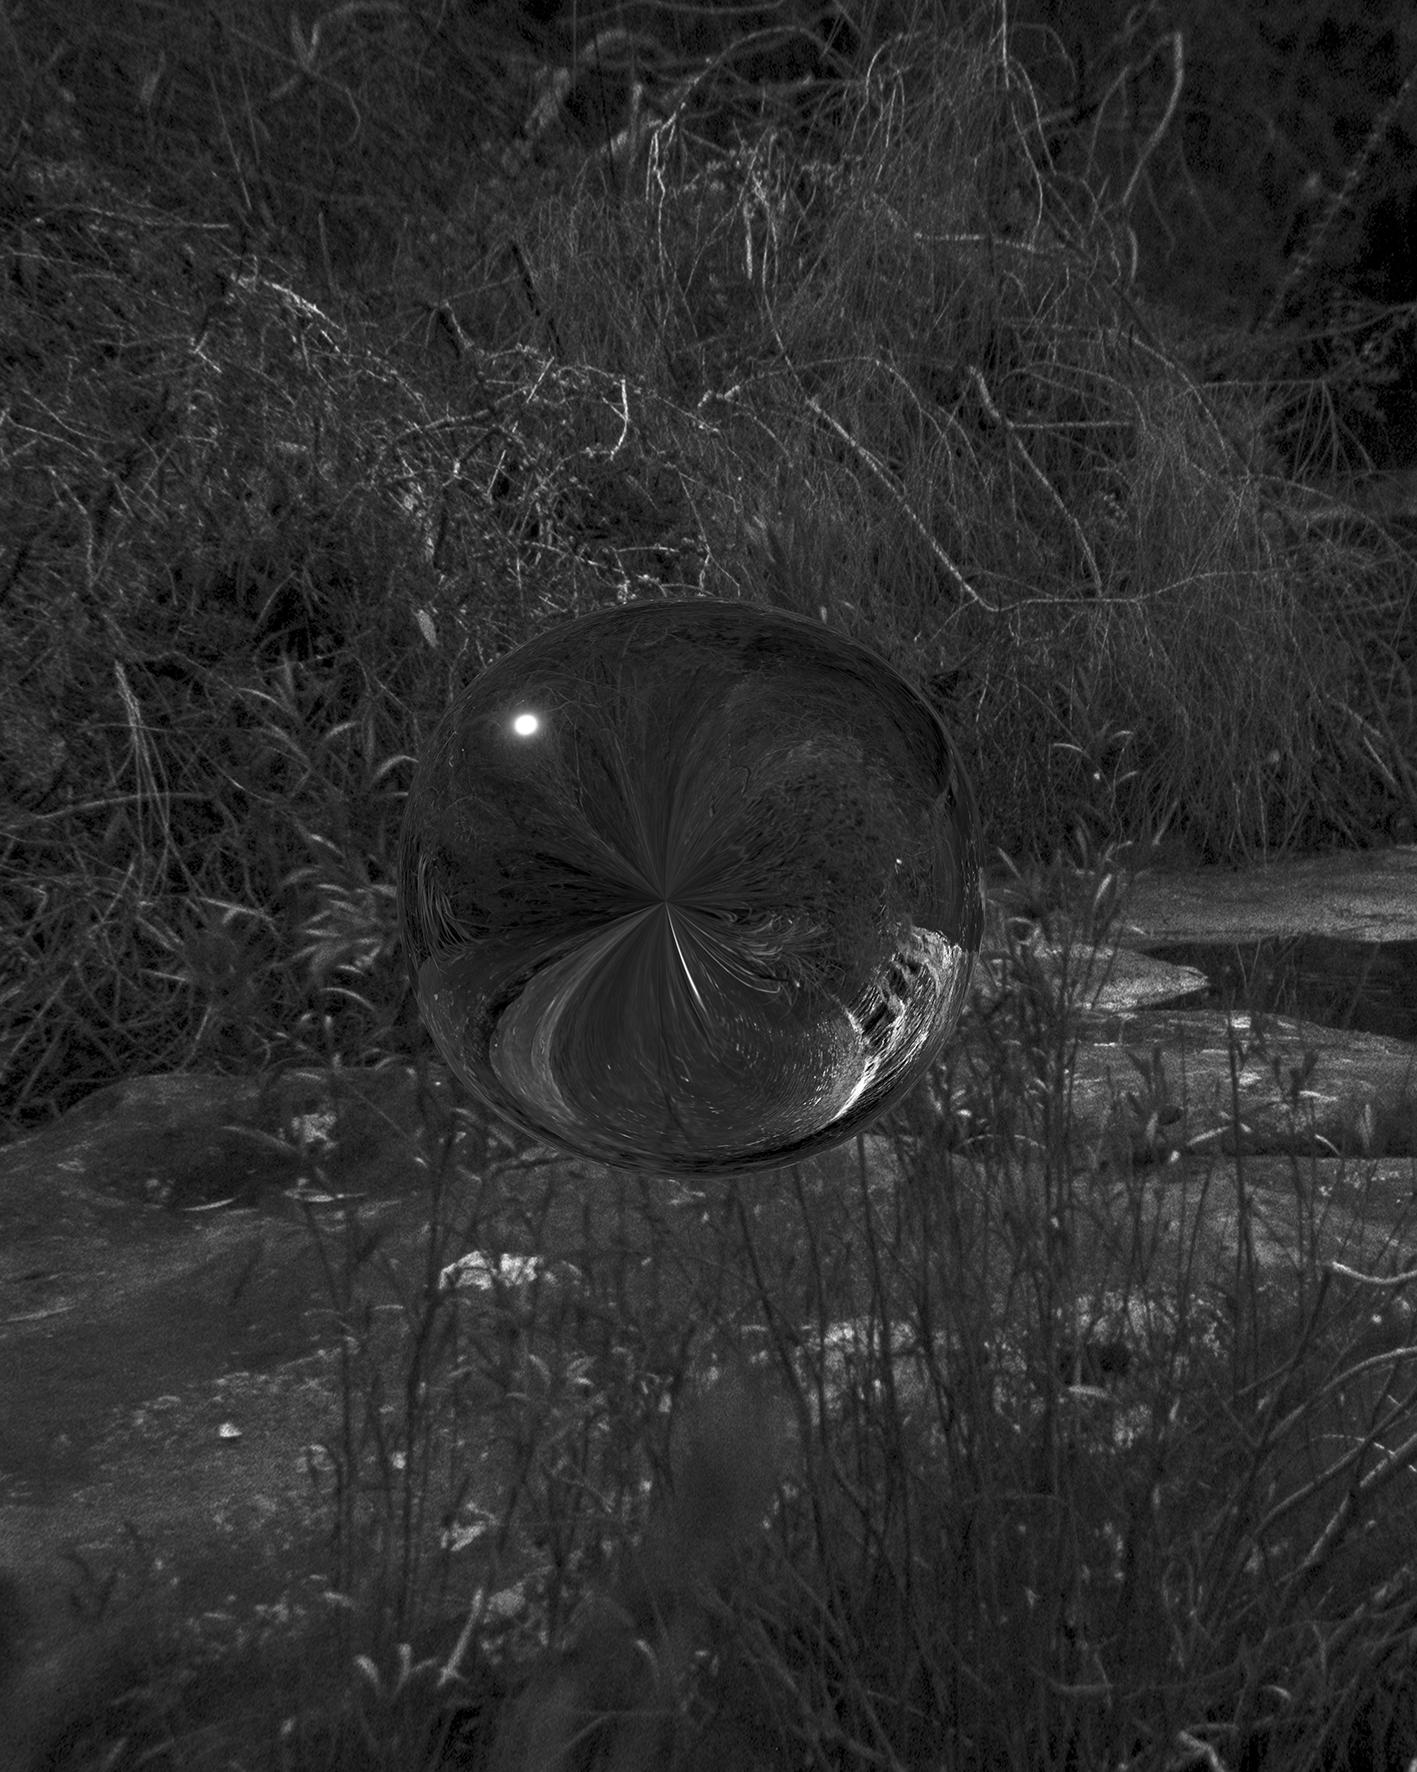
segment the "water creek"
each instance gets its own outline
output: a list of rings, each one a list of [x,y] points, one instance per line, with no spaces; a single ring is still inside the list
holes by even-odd
[[[1399,940],[1381,943],[1315,934],[1304,934],[1237,942],[1197,940],[1168,943],[1149,948],[1154,958],[1205,973],[1211,988],[1196,1000],[1199,1006],[1289,1016],[1340,1029],[1381,1034],[1417,1042],[1417,940]]]

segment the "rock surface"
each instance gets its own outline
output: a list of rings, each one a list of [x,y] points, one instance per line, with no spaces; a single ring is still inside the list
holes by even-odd
[[[426,1284],[430,1258],[429,1153],[450,1139],[452,1181],[438,1208],[449,1280],[467,1249],[456,1233],[480,1181],[449,1108],[454,1094],[441,1072],[420,1083],[409,1065],[249,1080],[196,1075],[139,1077],[99,1091],[52,1126],[0,1149],[0,1567],[37,1584],[41,1610],[60,1620],[69,1579],[60,1557],[71,1550],[100,1565],[117,1558],[134,1530],[171,1564],[202,1562],[205,1580],[242,1602],[268,1603],[317,1561],[317,1536],[329,1521],[315,1510],[313,1476],[339,1439],[341,1323],[331,1285],[350,1243],[359,1244],[358,1299],[388,1321],[377,1348],[386,1395],[401,1393],[408,1352],[406,1304]],[[617,1181],[572,1160],[534,1149],[497,1157],[497,1169],[559,1182],[569,1201],[588,1195],[611,1218]],[[803,1166],[808,1175],[843,1181],[856,1159],[851,1147]]]
[[[1138,1011],[1088,1018],[1077,1056],[1071,1106],[1081,1145],[1103,1162],[1116,1154],[1117,1142],[1134,1158],[1164,1156],[1173,1150],[1236,1149],[1265,1153],[1301,1152],[1363,1156],[1417,1156],[1417,1045],[1374,1034],[1338,1031],[1288,1018],[1201,1009]]]
[[[276,1084],[199,1076],[140,1078],[99,1091],[53,1126],[0,1150],[0,1564],[39,1580],[41,1613],[58,1608],[66,1582],[60,1552],[113,1560],[131,1526],[169,1557],[209,1560],[209,1580],[243,1598],[260,1597],[312,1554],[314,1528],[305,1449],[330,1435],[337,1385],[324,1351],[339,1342],[309,1215],[334,1220],[338,1207],[320,1203],[310,1182],[317,1153],[389,1239],[395,1259],[425,1247],[427,1208],[413,1161],[411,1081],[392,1072],[349,1084],[290,1077]]]
[[[37,1595],[41,1630],[62,1630],[66,1550],[104,1566],[136,1530],[157,1556],[233,1603],[269,1601],[318,1561],[320,1447],[338,1436],[340,1327],[325,1261],[346,1239],[353,1210],[365,1251],[360,1290],[389,1325],[380,1356],[392,1391],[407,1364],[399,1300],[425,1282],[430,1258],[428,1152],[448,1139],[465,1195],[491,1160],[461,1143],[452,1090],[436,1073],[422,1088],[406,1064],[376,1070],[239,1079],[198,1076],[139,1078],[101,1090],[56,1124],[0,1149],[0,1563]],[[1302,1249],[1391,1273],[1417,1260],[1407,1227],[1417,1175],[1417,1043],[1191,1005],[1207,980],[1124,948],[1084,967],[1040,935],[1033,943],[1042,973],[1066,985],[1081,1019],[1071,1113],[1100,1224],[1144,1203],[1172,1240],[1187,1238],[1201,1213],[1205,1258],[1219,1276],[1233,1268],[1236,1239],[1235,1105],[1257,1262],[1281,1279]],[[1123,939],[1146,947],[1200,930],[1228,935],[1315,926],[1404,940],[1417,926],[1417,849],[1220,876],[1142,878],[1126,910]],[[890,1140],[872,1136],[861,1147],[874,1186],[896,1188],[901,1176]],[[590,1200],[612,1179],[542,1152]],[[828,1185],[855,1180],[856,1150],[823,1158],[816,1175]],[[448,1197],[441,1216],[454,1225],[467,1201]],[[967,1180],[970,1159],[958,1149],[948,1158]],[[454,1239],[443,1252],[449,1264],[467,1252]]]
[[[1184,939],[1239,942],[1309,933],[1377,943],[1417,939],[1417,844],[1384,849],[1304,858],[1239,869],[1143,870],[1125,904],[1122,940],[1132,947],[1150,947]]]

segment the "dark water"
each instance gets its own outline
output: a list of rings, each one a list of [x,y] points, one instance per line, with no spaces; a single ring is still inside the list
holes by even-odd
[[[1380,944],[1313,934],[1240,943],[1189,941],[1162,945],[1149,950],[1158,958],[1202,971],[1211,982],[1210,1005],[1298,1017],[1330,1027],[1371,1032],[1417,1041],[1417,940]]]

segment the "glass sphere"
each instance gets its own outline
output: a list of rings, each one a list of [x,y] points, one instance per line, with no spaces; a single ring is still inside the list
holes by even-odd
[[[422,1015],[444,1059],[473,1095],[534,1138],[616,1167],[687,1178],[785,1165],[853,1137],[917,1083],[956,1025],[982,934],[981,845],[975,801],[949,738],[928,703],[876,654],[815,622],[747,605],[699,600],[616,606],[553,628],[492,665],[456,697],[428,744],[408,798],[399,861],[400,920]]]

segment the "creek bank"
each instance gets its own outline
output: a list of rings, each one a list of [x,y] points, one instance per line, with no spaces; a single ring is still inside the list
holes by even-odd
[[[156,1565],[183,1579],[193,1610],[271,1605],[321,1565],[327,1515],[315,1504],[321,1447],[339,1435],[341,1326],[312,1224],[338,1249],[357,1205],[361,1295],[386,1327],[376,1350],[388,1394],[398,1394],[407,1362],[404,1305],[429,1272],[429,1161],[443,1150],[452,1179],[442,1215],[451,1226],[470,1211],[483,1155],[466,1143],[447,1078],[393,1063],[376,1069],[237,1078],[190,1075],[136,1078],[96,1092],[59,1122],[0,1149],[0,1563],[33,1594],[41,1631],[63,1638],[74,1552],[94,1568],[116,1565],[138,1536]],[[1078,966],[1040,934],[1033,944],[1040,964],[1073,999],[1079,1033],[1072,1103],[1076,1143],[1098,1227],[1147,1220],[1172,1249],[1191,1236],[1215,1285],[1234,1269],[1241,1191],[1232,1137],[1237,1102],[1250,1241],[1258,1267],[1281,1285],[1302,1251],[1364,1271],[1401,1272],[1417,1255],[1407,1228],[1417,1176],[1417,1046],[1399,1039],[1208,1006],[1205,974],[1155,957],[1158,946],[1260,927],[1402,941],[1417,933],[1417,850],[1383,858],[1333,858],[1272,873],[1279,908],[1253,880],[1143,877],[1126,907],[1118,948]],[[614,1178],[543,1152],[535,1171],[581,1203],[613,1199]],[[896,1188],[903,1177],[891,1139],[869,1135],[861,1146],[873,1186]],[[857,1186],[857,1150],[850,1146],[811,1167],[823,1187]],[[1099,1232],[1089,1277],[1103,1293],[1118,1250]],[[480,1552],[472,1537],[459,1565],[464,1590],[476,1585]],[[984,1177],[958,1149],[948,1155],[960,1180]],[[488,1466],[483,1493],[498,1494],[503,1473]]]

